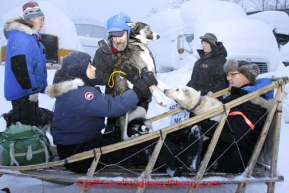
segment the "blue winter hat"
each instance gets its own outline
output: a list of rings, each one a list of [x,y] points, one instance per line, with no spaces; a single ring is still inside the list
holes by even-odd
[[[131,20],[129,16],[127,14],[123,13],[119,13],[111,17],[107,20],[107,27],[108,33],[112,36],[122,36],[124,32],[124,31],[128,31],[128,36],[130,35],[131,27],[127,25],[127,22],[131,22]]]

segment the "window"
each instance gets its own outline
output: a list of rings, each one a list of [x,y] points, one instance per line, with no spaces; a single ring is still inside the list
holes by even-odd
[[[107,36],[107,32],[106,28],[100,26],[87,24],[75,24],[77,33],[80,36],[95,38],[101,38],[101,39],[106,37]]]

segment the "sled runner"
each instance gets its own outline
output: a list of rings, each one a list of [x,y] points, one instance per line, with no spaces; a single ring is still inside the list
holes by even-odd
[[[125,181],[130,182],[130,185],[135,188],[137,193],[145,192],[146,185],[140,184],[143,182],[152,181],[164,181],[167,186],[172,185],[177,186],[178,183],[185,182],[206,183],[216,181],[222,184],[233,183],[238,185],[236,192],[240,193],[244,192],[248,183],[265,183],[267,186],[267,192],[273,193],[275,189],[275,182],[284,182],[284,176],[277,174],[277,164],[280,134],[282,105],[285,84],[288,84],[288,77],[273,80],[273,83],[263,88],[232,101],[199,116],[193,117],[181,122],[147,134],[125,141],[95,149],[74,155],[64,160],[60,160],[47,163],[24,166],[0,166],[0,173],[3,174],[32,177],[55,182],[77,183],[82,188],[81,192],[87,192],[90,187],[105,185],[105,182],[115,182],[115,185],[123,185]],[[216,171],[208,169],[208,164],[227,118],[229,112],[231,108],[253,99],[275,89],[275,96],[269,111],[267,111],[266,120],[259,138],[249,162],[244,172],[237,174],[214,172]],[[181,178],[171,177],[164,173],[158,173],[154,166],[163,145],[165,145],[165,141],[167,134],[197,123],[222,112],[222,117],[218,124],[216,131],[197,171],[193,172],[184,172]],[[152,139],[158,139],[154,148],[154,151],[148,163],[145,167],[135,166],[124,167],[117,164],[111,164],[110,167],[105,167],[96,171],[96,168],[99,162],[100,157],[108,153],[112,152],[151,140]],[[93,157],[94,159],[86,176],[70,172],[64,168],[65,164]],[[155,121],[177,112],[177,109],[152,118],[150,120]],[[195,184],[187,187],[188,192],[196,192],[199,186]],[[227,92],[221,91],[221,95]],[[215,93],[215,97],[220,96]]]

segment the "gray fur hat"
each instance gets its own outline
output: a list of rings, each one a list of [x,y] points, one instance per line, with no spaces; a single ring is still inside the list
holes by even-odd
[[[224,71],[227,75],[230,71],[238,71],[242,74],[252,83],[254,83],[256,79],[256,78],[260,73],[259,67],[256,64],[247,62],[245,61],[239,61],[232,59],[228,59],[224,65]]]
[[[217,40],[218,42],[216,35],[212,33],[206,33],[206,34],[200,37],[201,41],[204,41],[210,44],[211,46],[212,49],[214,47],[212,46],[217,47]]]

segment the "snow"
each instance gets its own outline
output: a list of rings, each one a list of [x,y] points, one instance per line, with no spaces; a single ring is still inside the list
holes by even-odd
[[[39,3],[46,16],[46,24],[42,32],[53,33],[60,34],[64,48],[81,50],[73,23],[57,7],[50,2],[40,1]],[[63,185],[51,183],[32,178],[18,177],[7,175],[3,175],[0,179],[0,189],[7,187],[14,193],[22,192],[37,193],[42,192],[47,193],[54,192],[69,193],[80,192],[80,188],[76,183],[71,185]],[[278,168],[278,173],[285,177],[285,181],[281,183],[276,183],[275,193],[288,191],[289,185],[288,181],[289,175],[289,167],[288,163],[289,157],[287,150],[289,134],[289,86],[287,85],[284,91],[285,94],[283,102],[281,130],[279,151]],[[158,73],[158,77],[167,85],[171,88],[186,84],[190,79],[191,74],[194,62],[197,60],[197,56],[187,54],[181,56],[181,65],[174,66],[174,70],[168,72]],[[181,19],[177,14],[178,10],[171,10],[171,17],[163,13],[162,20],[158,20],[153,18],[161,18],[154,16],[143,20],[148,22],[154,30],[172,44],[176,44],[175,37],[181,33],[181,27],[173,29],[171,27],[180,23]],[[219,31],[217,31],[217,35],[220,40],[224,40],[224,45],[230,47],[230,44],[226,42],[226,38],[230,38],[239,37],[242,41],[238,41],[238,46],[241,48],[250,44],[238,36],[246,37],[249,34],[244,34],[238,33],[238,30],[233,31],[221,26]],[[161,107],[156,104],[154,99],[150,104],[148,112],[148,118],[152,117],[178,107],[174,100],[168,99],[162,92],[161,95],[168,105],[167,107]],[[281,77],[289,75],[289,67],[285,67],[281,62],[275,62],[271,68],[271,72],[265,74],[261,74],[258,78],[267,77]],[[179,114],[162,119],[153,123],[154,130],[161,129],[174,123],[176,119],[184,117],[188,115],[185,111]],[[218,188],[207,188],[199,189],[198,192],[235,192],[237,185],[229,184],[223,184]],[[5,100],[3,86],[1,86],[0,93],[0,105],[1,103],[0,115],[11,110],[11,102]],[[41,93],[39,97],[40,106],[52,110],[55,100]],[[112,188],[106,189],[93,187],[88,192],[135,192],[135,189],[122,189]],[[246,192],[266,192],[266,184],[253,183],[248,185]],[[146,189],[146,192],[187,192],[187,189],[177,188],[174,187],[169,189],[165,188],[152,188]],[[170,60],[170,56],[177,51],[170,48],[165,52],[158,52],[156,59],[158,66],[158,60],[166,59]],[[258,34],[265,44],[259,45],[260,49],[264,49],[263,46],[276,46],[271,37],[262,34]],[[4,66],[0,66],[0,79],[1,85],[4,85]],[[55,70],[48,70],[48,83],[51,85]],[[196,24],[205,30],[197,32],[198,37],[209,29],[201,23]],[[0,131],[5,130],[5,121],[1,117],[0,122]],[[280,49],[289,56],[288,43]],[[253,21],[258,27],[266,28],[264,25],[257,21]],[[149,42],[149,46],[153,44],[163,44],[160,40],[153,42]],[[96,3],[89,1],[89,7],[96,6]],[[22,13],[19,6],[13,13]],[[217,181],[224,178],[218,177],[210,179]],[[242,25],[243,18],[238,18],[239,24]],[[273,59],[278,60],[276,55]],[[21,6],[23,2],[16,5]],[[60,5],[66,4],[63,1]],[[3,18],[0,24],[3,25]],[[220,26],[223,23],[218,21]],[[6,14],[4,18],[9,17]],[[79,10],[75,11],[79,14]],[[224,22],[224,26],[228,25]],[[66,13],[68,9],[66,6]],[[163,25],[164,22],[167,26]],[[121,179],[120,177],[115,179]]]
[[[187,1],[182,4],[180,8],[181,10],[181,17],[184,22],[184,23],[188,24],[189,23],[194,24],[198,19],[207,20],[207,19],[212,20],[232,20],[243,19],[247,18],[247,16],[245,12],[241,7],[234,3],[228,2],[218,1],[205,0],[201,1]],[[194,30],[194,29],[193,25],[187,25],[186,24],[184,33],[189,33]]]
[[[289,53],[288,55],[289,51],[289,44],[288,43],[283,46],[281,46],[280,51],[280,52],[282,56],[282,61],[286,61],[289,62]]]
[[[228,54],[228,58],[233,58],[239,60],[248,60],[252,62],[268,64],[269,71],[275,69],[280,64],[281,60],[279,53],[278,45],[272,31],[271,27],[262,21],[253,19],[247,16],[244,10],[238,5],[234,3],[225,1],[206,0],[204,1],[194,0],[196,1],[186,1],[178,9],[162,11],[144,19],[144,22],[149,24],[152,30],[161,36],[159,40],[151,42],[149,45],[155,58],[157,65],[157,71],[161,73],[164,69],[175,70],[185,66],[187,59],[192,57],[199,58],[197,49],[202,49],[201,41],[199,37],[208,32],[214,33],[217,37],[218,41],[222,42],[226,49]],[[178,53],[179,36],[190,37],[191,41],[184,41],[183,46],[186,51],[182,54]],[[277,22],[280,17],[274,17]],[[159,57],[166,53],[166,57]],[[188,53],[193,51],[193,55]]]
[[[279,11],[265,11],[263,12],[256,13],[248,16],[250,17],[250,18],[262,21],[268,24],[273,32],[274,28],[275,30],[275,32],[279,34],[282,34],[289,35],[289,16],[285,12]]]
[[[184,58],[185,55],[181,55],[177,54],[177,42],[176,40],[177,36],[181,34],[183,30],[183,23],[181,19],[180,13],[180,9],[173,9],[175,10],[162,11],[155,14],[149,17],[144,19],[143,22],[149,24],[152,30],[159,35],[160,35],[160,39],[156,41],[151,41],[148,45],[152,52],[154,56],[156,63],[161,64],[157,66],[157,71],[159,71],[160,66],[164,68],[175,69],[180,68],[179,63],[180,58]],[[167,57],[161,57],[163,53],[168,53]]]

